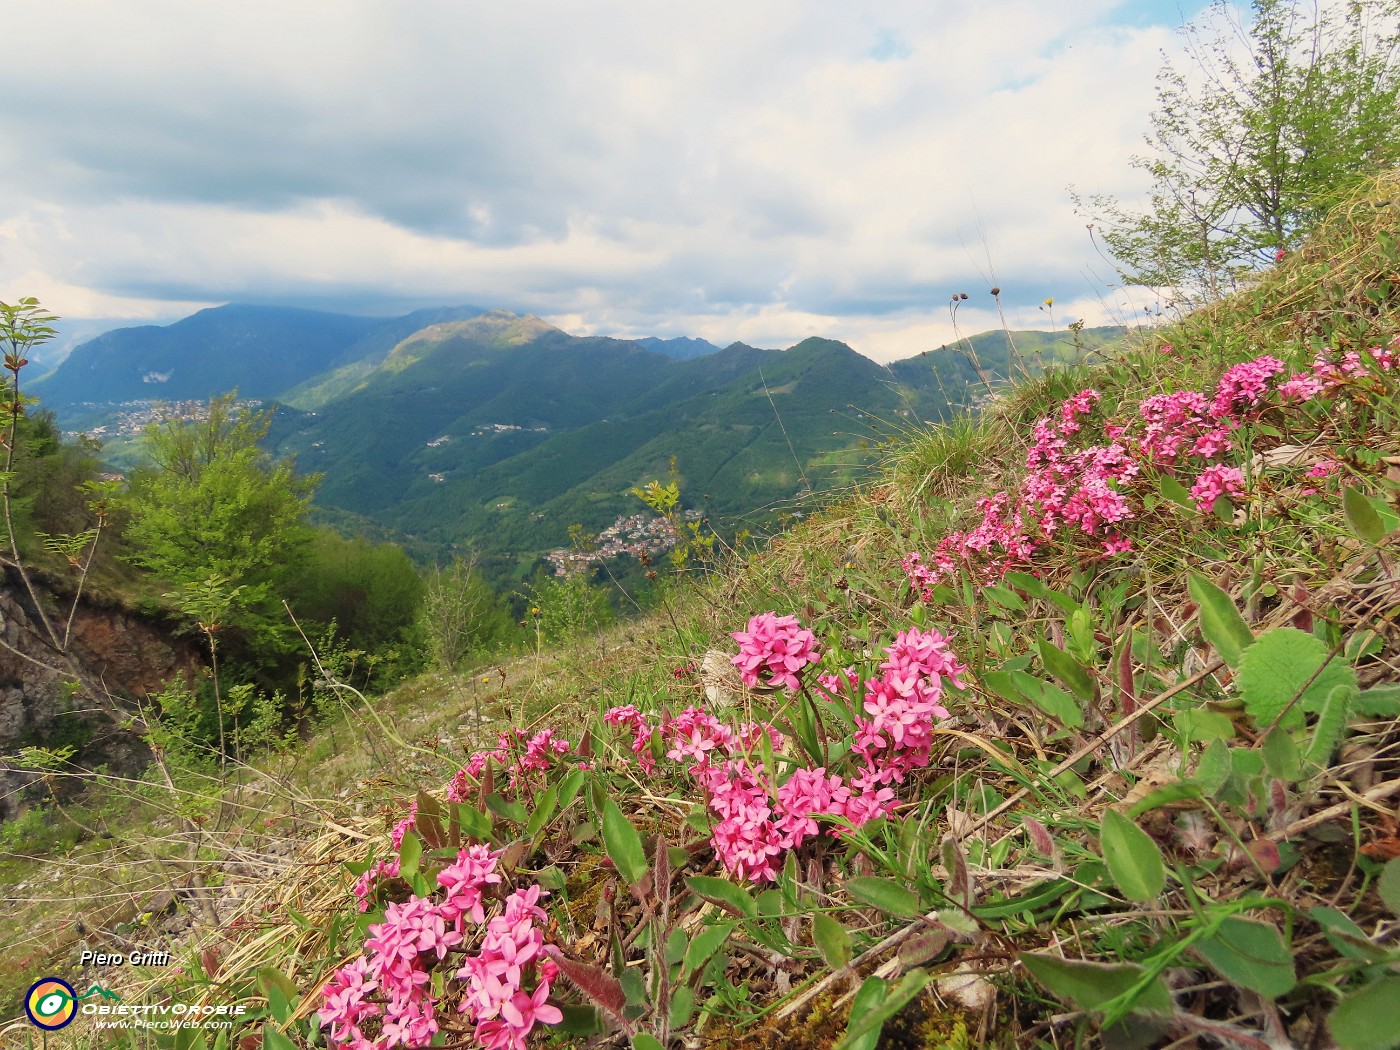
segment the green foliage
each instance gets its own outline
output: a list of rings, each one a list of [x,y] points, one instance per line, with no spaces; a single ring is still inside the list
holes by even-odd
[[[233,394],[211,401],[207,418],[200,420],[168,419],[148,426],[145,437],[152,466],[133,472],[124,505],[128,518],[125,534],[132,547],[131,560],[171,583],[182,586],[218,577],[239,589],[238,600],[230,609],[228,625],[244,633],[250,645],[282,652],[294,644],[291,628],[280,605],[281,592],[305,558],[312,534],[305,523],[308,505],[318,479],[297,476],[290,461],[272,461],[258,446],[270,423],[267,413],[233,414]]]
[[[1390,976],[1368,984],[1342,998],[1329,1017],[1329,1027],[1341,1050],[1393,1050],[1400,1045],[1400,976]]]
[[[283,596],[299,620],[324,627],[334,622],[338,635],[352,647],[376,654],[405,644],[422,611],[425,591],[423,580],[403,550],[392,543],[374,543],[360,536],[349,540],[327,529],[314,530],[301,564],[292,566],[283,586]]]
[[[448,567],[434,566],[427,573],[420,617],[420,632],[425,641],[428,656],[434,667],[451,672],[461,671],[473,657],[487,652],[506,641],[513,626],[507,608],[475,569],[475,561],[458,557]]]
[[[1290,948],[1277,928],[1265,922],[1236,916],[1227,916],[1220,921],[1211,934],[1195,943],[1196,951],[1219,973],[1229,981],[1272,1000],[1286,994],[1297,984],[1294,963]]]
[[[535,625],[541,639],[553,645],[564,643],[600,629],[613,622],[614,614],[604,589],[593,584],[586,573],[579,572],[563,576],[537,575],[528,592],[528,615]]]
[[[1301,726],[1305,714],[1321,712],[1334,688],[1345,687],[1356,690],[1356,673],[1345,661],[1330,654],[1327,645],[1312,635],[1294,628],[1278,628],[1260,637],[1244,654],[1239,667],[1239,690],[1247,711],[1258,727],[1265,728],[1277,723],[1287,728]]]
[[[1344,199],[1362,178],[1400,159],[1400,76],[1395,61],[1400,42],[1393,4],[1380,0],[1316,7],[1293,0],[1253,0],[1248,25],[1237,24],[1234,8],[1223,0],[1214,0],[1207,14],[1186,29],[1193,66],[1184,72],[1169,65],[1160,72],[1148,154],[1133,161],[1153,179],[1146,211],[1135,211],[1107,195],[1076,203],[1096,219],[1102,238],[1130,283],[1180,290],[1186,296],[1214,298],[1235,287],[1241,277],[1273,262],[1277,252],[1296,250],[1329,207]]]
[[[1254,637],[1229,595],[1197,572],[1188,577],[1189,594],[1199,604],[1202,633],[1226,663],[1233,667],[1238,667],[1245,651],[1253,645]]]
[[[1162,855],[1156,843],[1133,821],[1115,810],[1105,810],[1101,824],[1100,841],[1106,863],[1117,887],[1128,899],[1143,902],[1152,902],[1160,896],[1165,886],[1166,876]]]

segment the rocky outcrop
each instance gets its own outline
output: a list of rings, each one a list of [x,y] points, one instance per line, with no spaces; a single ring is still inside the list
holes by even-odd
[[[173,625],[100,600],[82,599],[73,618],[66,654],[54,650],[28,593],[11,568],[0,577],[0,820],[16,816],[24,789],[36,779],[34,774],[14,767],[13,758],[22,746],[78,746],[78,761],[87,768],[104,763],[114,771],[129,772],[142,767],[149,756],[140,734],[120,724],[137,709],[134,701],[160,692],[168,681],[181,671],[193,681],[204,664],[195,640],[177,636]],[[60,633],[65,630],[71,601],[40,592],[50,622]],[[75,676],[87,687],[74,690]]]

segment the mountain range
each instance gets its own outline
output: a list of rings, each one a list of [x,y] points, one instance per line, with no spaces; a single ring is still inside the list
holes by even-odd
[[[1070,338],[1049,333],[990,333],[889,365],[878,364],[839,342],[812,337],[783,352],[735,343],[722,349],[698,339],[624,339],[572,336],[538,318],[470,307],[442,308],[383,320],[284,308],[232,305],[202,311],[175,324],[115,330],[81,345],[31,389],[68,429],[103,427],[138,402],[201,400],[237,388],[241,397],[275,405],[270,450],[324,476],[316,499],[320,515],[341,528],[402,537],[425,554],[470,547],[497,581],[527,573],[548,550],[563,545],[573,522],[592,532],[642,508],[629,489],[668,476],[673,459],[686,503],[722,522],[764,522],[774,509],[803,494],[824,491],[857,478],[873,443],[942,418],[986,391],[972,357],[990,377],[1006,377],[1016,364],[1068,358],[1118,337],[1120,329],[1091,329]]]

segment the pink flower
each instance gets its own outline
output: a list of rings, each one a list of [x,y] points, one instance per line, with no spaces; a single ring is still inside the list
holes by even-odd
[[[1271,378],[1287,370],[1287,366],[1276,357],[1265,355],[1254,360],[1236,365],[1227,370],[1220,380],[1212,406],[1212,413],[1217,419],[1233,416],[1241,411],[1255,408],[1259,405]]]
[[[746,631],[732,634],[741,651],[731,661],[739,668],[744,684],[750,687],[758,685],[781,685],[796,692],[800,687],[798,676],[805,668],[819,660],[815,636],[800,625],[794,616],[777,616],[771,612],[757,615],[750,620]],[[760,675],[767,673],[767,682],[761,682]]]
[[[322,1024],[331,1026],[330,1038],[335,1042],[347,1043],[364,1039],[359,1029],[360,1021],[381,1015],[380,1007],[368,998],[379,986],[370,971],[368,958],[360,957],[335,972],[323,989],[324,1005],[318,1014]]]
[[[550,989],[549,983],[542,980],[531,995],[519,990],[501,1009],[501,1018],[523,1035],[528,1033],[535,1023],[556,1024],[562,1022],[562,1011],[546,1002]]]
[[[1191,489],[1191,495],[1202,513],[1209,511],[1220,496],[1227,496],[1233,500],[1241,498],[1244,494],[1242,473],[1239,468],[1216,465],[1207,468],[1196,480]]]
[[[447,892],[439,909],[445,920],[456,924],[457,929],[461,929],[463,915],[468,916],[476,923],[484,923],[483,894],[490,886],[501,883],[502,878],[496,871],[497,860],[503,851],[493,851],[484,845],[476,844],[460,850],[455,862],[438,872],[437,881]]]

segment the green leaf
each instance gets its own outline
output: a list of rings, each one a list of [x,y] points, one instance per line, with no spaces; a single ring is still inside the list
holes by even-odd
[[[286,1022],[291,1015],[293,1003],[299,1002],[300,994],[295,985],[285,974],[272,967],[262,967],[257,970],[255,980],[257,987],[268,1000],[269,1010],[273,1017],[280,1022]]]
[[[1394,858],[1387,861],[1376,884],[1377,892],[1383,902],[1393,915],[1400,916],[1400,858]]]
[[[1222,920],[1215,933],[1196,943],[1195,950],[1222,976],[1233,983],[1271,999],[1284,995],[1296,985],[1296,976],[1293,957],[1279,930],[1268,923],[1231,915]]]
[[[833,1050],[849,1050],[867,1045],[865,1041],[873,1034],[877,1037],[885,1022],[896,1015],[922,991],[930,979],[930,975],[922,969],[914,969],[905,974],[900,983],[879,1002],[864,1010],[857,1018],[854,1003],[846,1034]],[[866,980],[879,980],[879,978],[870,978]]]
[[[593,1005],[558,1003],[558,1007],[564,1016],[557,1027],[562,1033],[579,1036],[588,1036],[602,1033],[605,1029],[604,1019],[598,1008]]]
[[[1266,632],[1246,653],[1239,666],[1237,685],[1247,712],[1261,729],[1276,723],[1286,728],[1296,728],[1304,722],[1304,712],[1320,712],[1332,689],[1343,685],[1355,688],[1357,683],[1355,671],[1341,659],[1328,660],[1328,646],[1313,635],[1295,628],[1285,627]]]
[[[1145,812],[1181,801],[1199,799],[1203,794],[1202,788],[1194,781],[1179,781],[1174,783],[1166,784],[1154,789],[1135,803],[1128,811],[1129,817],[1135,817]]]
[[[1387,530],[1378,513],[1367,497],[1356,486],[1343,486],[1342,499],[1344,515],[1351,530],[1357,537],[1372,545],[1379,544],[1386,536]]]
[[[1320,926],[1329,942],[1341,955],[1370,963],[1385,962],[1389,954],[1383,946],[1371,940],[1350,917],[1334,908],[1319,906],[1309,909],[1308,913]]]
[[[654,1036],[645,1032],[639,1032],[632,1036],[632,1044],[633,1050],[665,1050],[663,1044]]]
[[[262,1031],[262,1050],[297,1050],[296,1044],[270,1022],[264,1024]]]
[[[691,987],[685,986],[673,989],[668,1017],[669,1027],[673,1032],[682,1029],[688,1025],[693,1015],[695,1006],[695,996]]]
[[[699,972],[712,956],[723,946],[733,929],[735,924],[727,922],[720,922],[708,926],[693,937],[688,946],[684,959],[684,970],[691,974]]]
[[[420,860],[422,855],[422,842],[414,831],[410,830],[404,834],[400,848],[400,877],[407,881],[411,880],[414,875],[418,873]]]
[[[867,1032],[855,1038],[849,1036],[850,1028],[878,1007],[884,1001],[887,991],[886,983],[882,978],[871,976],[863,981],[853,997],[847,1024],[847,1036],[843,1039],[839,1050],[874,1050],[878,1042],[879,1032]]]
[[[1046,598],[1048,591],[1048,586],[1039,578],[1020,571],[1012,571],[1006,573],[1003,578],[1004,582],[1025,592],[1035,598]]]
[[[1334,1008],[1327,1020],[1332,1035],[1341,1050],[1393,1050],[1400,1045],[1400,976],[1387,976],[1343,997]]]
[[[1055,995],[1085,1010],[1096,1011],[1128,992],[1142,981],[1146,973],[1142,966],[1132,963],[1110,964],[1066,959],[1052,955],[1021,952],[1019,959],[1036,979]],[[1134,1000],[1131,1007],[1156,1013],[1171,1013],[1174,1009],[1171,993],[1159,976],[1152,980]]]
[[[758,918],[758,909],[756,901],[746,889],[726,879],[712,876],[692,876],[685,879],[688,888],[698,896],[727,909],[739,917]]]
[[[668,966],[674,965],[681,962],[685,957],[690,941],[686,931],[678,927],[673,929],[666,941],[664,949],[664,959]]]
[[[1043,640],[1038,643],[1038,650],[1046,670],[1053,676],[1059,680],[1084,701],[1091,702],[1095,695],[1094,682],[1090,675],[1080,663],[1063,650],[1049,642]]]
[[[1177,713],[1173,719],[1176,729],[1189,741],[1228,741],[1234,739],[1236,732],[1234,724],[1228,716],[1222,713],[1203,708],[1194,708]]]
[[[918,896],[894,880],[871,876],[846,879],[843,885],[852,896],[864,903],[891,914],[902,916],[914,916],[922,914],[923,910]]]
[[[456,805],[454,812],[463,834],[470,838],[481,840],[489,839],[493,829],[493,820],[489,814],[473,806],[464,803]]]
[[[565,808],[576,798],[588,775],[588,771],[584,769],[574,769],[565,776],[558,786],[558,804],[561,809]]]
[[[1359,717],[1368,718],[1391,718],[1400,717],[1400,685],[1378,685],[1360,692],[1355,698],[1353,704],[1354,713]]]
[[[759,893],[757,897],[757,904],[760,916],[767,918],[778,918],[783,915],[785,908],[785,901],[783,895],[779,890],[770,888]]]
[[[1291,734],[1279,725],[1268,732],[1262,743],[1261,748],[1266,767],[1271,775],[1288,783],[1294,783],[1302,777],[1301,755]]]
[[[1159,487],[1161,492],[1164,497],[1188,510],[1194,515],[1199,513],[1197,506],[1188,489],[1174,478],[1168,475],[1163,475],[1160,480]]]
[[[1312,732],[1312,737],[1304,757],[1310,763],[1319,767],[1327,767],[1332,755],[1345,733],[1358,692],[1353,686],[1339,685],[1332,689],[1320,710]]]
[[[1206,748],[1198,762],[1194,778],[1204,796],[1213,796],[1218,793],[1230,776],[1232,765],[1229,747],[1223,740],[1216,739]]]
[[[1105,861],[1115,884],[1123,895],[1134,901],[1147,902],[1157,900],[1165,886],[1166,874],[1161,852],[1151,837],[1126,816],[1112,809],[1105,811],[1101,824],[1100,841]]]
[[[982,588],[982,595],[992,603],[1012,612],[1022,612],[1026,609],[1025,602],[1015,592],[1007,588],[994,585],[987,585]]]
[[[538,799],[533,813],[525,827],[524,834],[526,838],[532,838],[541,831],[556,812],[558,803],[559,785],[556,784],[547,789]]]
[[[1188,578],[1188,591],[1199,607],[1199,615],[1203,636],[1230,667],[1238,667],[1245,651],[1252,647],[1255,638],[1227,593],[1198,573],[1191,573]]]
[[[1011,671],[1008,675],[1018,691],[1033,704],[1068,728],[1075,729],[1083,726],[1084,718],[1080,703],[1067,693],[1051,683],[1042,681],[1022,671]]]
[[[852,940],[849,933],[841,923],[824,912],[815,912],[812,916],[812,932],[814,942],[821,952],[829,968],[836,970],[846,966],[852,957]]]
[[[630,886],[637,884],[647,875],[649,868],[643,843],[639,834],[614,801],[610,797],[603,802],[602,833],[608,855],[626,884]]]
[[[530,814],[521,803],[515,800],[506,798],[498,793],[493,793],[486,796],[485,801],[487,808],[499,818],[523,825],[528,822]]]
[[[626,1005],[632,1007],[646,1005],[648,994],[646,980],[641,969],[637,968],[623,968],[618,977],[618,983],[622,989]]]

